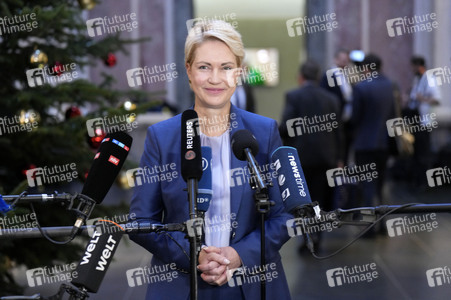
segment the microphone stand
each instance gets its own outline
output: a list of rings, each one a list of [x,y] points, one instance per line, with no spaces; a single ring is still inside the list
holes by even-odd
[[[116,231],[123,234],[138,233],[149,233],[153,232],[158,233],[169,231],[177,231],[186,232],[187,228],[185,224],[174,223],[164,224],[153,224],[149,222],[142,222],[132,221],[134,222],[123,224],[118,224],[123,230]],[[86,288],[82,286],[78,287],[65,283],[63,283],[56,294],[47,298],[43,298],[38,294],[31,297],[27,296],[11,296],[1,297],[0,300],[11,300],[15,299],[19,300],[32,299],[61,300],[66,292],[70,295],[68,300],[84,300],[90,297]],[[20,232],[12,233],[5,229],[0,229],[0,239],[17,238],[33,238],[42,237],[41,232],[36,228],[22,228]],[[72,235],[73,231],[73,226],[65,226],[63,227],[45,227],[41,229],[50,237],[60,237]],[[80,226],[78,234],[88,235],[88,231],[92,229],[96,229],[97,225],[90,225],[86,226]]]
[[[189,178],[187,181],[187,189],[188,193],[190,225],[189,226],[192,230],[188,230],[188,237],[190,244],[190,271],[191,275],[190,278],[190,300],[197,300],[198,296],[197,266],[198,262],[198,255],[201,246],[200,237],[198,233],[199,229],[198,229],[201,225],[197,218],[197,204],[198,184],[198,180],[194,178]]]
[[[276,204],[272,201],[269,202],[268,187],[272,186],[272,183],[266,183],[264,178],[260,177],[260,173],[258,171],[258,167],[257,163],[254,159],[250,150],[247,148],[244,150],[246,155],[251,177],[250,182],[249,182],[252,190],[255,190],[254,197],[256,204],[257,211],[260,213],[261,246],[261,255],[260,262],[261,266],[260,269],[262,273],[265,272],[266,258],[266,247],[265,240],[266,242],[265,229],[265,216],[270,210],[271,205],[272,206]],[[266,279],[260,280],[261,296],[261,300],[266,300]],[[261,276],[261,278],[266,278],[266,276]]]

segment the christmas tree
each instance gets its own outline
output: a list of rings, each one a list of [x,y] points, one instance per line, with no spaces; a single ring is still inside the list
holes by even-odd
[[[114,78],[106,73],[102,82],[96,84],[87,79],[85,67],[103,63],[113,68],[116,62],[115,53],[122,52],[127,53],[127,44],[149,39],[131,40],[122,39],[119,33],[112,33],[93,39],[89,34],[86,21],[83,17],[83,10],[91,8],[96,4],[89,0],[67,1],[40,0],[36,1],[7,0],[0,3],[0,102],[0,195],[17,194],[27,189],[33,191],[27,181],[27,170],[43,167],[61,166],[74,167],[77,175],[72,180],[83,181],[93,158],[93,154],[106,133],[100,129],[90,132],[86,125],[92,119],[113,116],[128,116],[120,121],[122,126],[133,123],[136,115],[159,103],[155,95],[136,91],[114,91]],[[21,293],[21,288],[16,285],[10,272],[13,266],[24,265],[28,268],[55,264],[59,262],[78,261],[82,248],[77,242],[64,245],[54,245],[44,239],[27,240],[0,240],[0,296]],[[54,226],[73,225],[73,220],[63,208],[43,205],[36,208],[36,214],[43,226]],[[48,192],[66,184],[70,181],[66,178],[38,187],[38,192]],[[17,215],[31,213],[27,208],[18,208],[1,217],[3,223]]]

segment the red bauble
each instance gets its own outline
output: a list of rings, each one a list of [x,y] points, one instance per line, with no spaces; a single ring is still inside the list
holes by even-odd
[[[80,109],[76,106],[71,106],[66,110],[65,115],[66,120],[76,117],[80,116],[81,114],[81,113]]]
[[[54,75],[55,73],[58,77],[59,76],[64,73],[63,69],[63,65],[58,61],[56,61],[53,67]]]
[[[99,148],[101,143],[106,136],[106,132],[103,130],[99,128],[96,128],[95,135],[93,136],[87,135],[87,141],[92,150],[93,148],[94,150]]]
[[[108,53],[107,57],[104,60],[105,65],[109,67],[115,66],[117,62],[117,60],[116,56],[112,53]]]

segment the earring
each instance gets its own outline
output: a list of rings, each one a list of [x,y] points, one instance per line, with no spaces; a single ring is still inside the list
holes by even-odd
[[[191,80],[189,78],[189,84],[191,84]]]

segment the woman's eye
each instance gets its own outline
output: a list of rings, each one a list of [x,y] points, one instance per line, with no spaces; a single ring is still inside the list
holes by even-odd
[[[209,68],[206,66],[200,66],[199,69],[204,70]]]
[[[224,69],[225,70],[231,70],[233,69],[229,66],[225,66]]]

